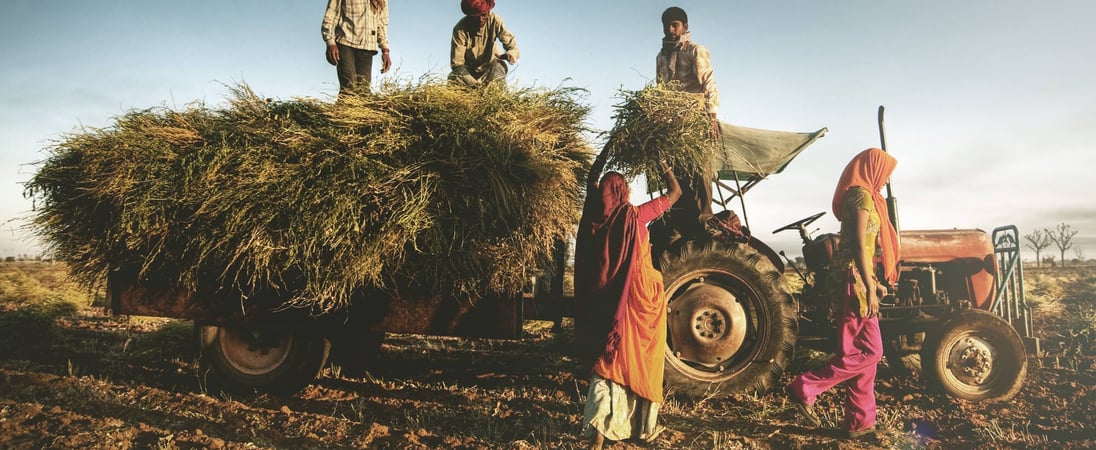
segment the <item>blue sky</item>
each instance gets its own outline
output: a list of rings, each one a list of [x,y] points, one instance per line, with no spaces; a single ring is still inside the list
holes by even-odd
[[[1080,232],[1074,240],[1088,258],[1096,257],[1096,205],[1083,192],[1095,192],[1096,90],[1096,3],[1081,1],[804,1],[731,2],[719,1],[573,1],[539,2],[498,0],[496,10],[516,35],[523,57],[511,72],[510,81],[525,86],[575,86],[588,89],[592,127],[608,130],[617,89],[639,89],[651,79],[661,36],[659,13],[672,4],[686,8],[694,40],[710,48],[722,100],[720,120],[750,127],[802,131],[828,127],[830,132],[783,171],[747,194],[747,213],[756,237],[798,256],[799,247],[793,234],[770,235],[772,229],[827,208],[837,176],[852,154],[878,143],[876,109],[886,105],[889,150],[900,160],[893,180],[904,228],[983,228],[1015,223],[1023,233],[1067,222]],[[180,108],[195,100],[219,106],[230,83],[245,82],[263,97],[309,97],[330,98],[336,90],[335,70],[325,62],[319,28],[325,0],[252,0],[171,2],[152,0],[4,0],[0,10],[0,256],[37,252],[41,248],[19,228],[32,207],[21,191],[50,142],[80,126],[103,127],[129,109],[166,105]],[[461,14],[457,0],[394,0],[391,5],[390,38],[395,69],[389,76],[410,77],[447,73],[449,33]],[[823,231],[836,231],[837,222],[829,214],[815,224]]]

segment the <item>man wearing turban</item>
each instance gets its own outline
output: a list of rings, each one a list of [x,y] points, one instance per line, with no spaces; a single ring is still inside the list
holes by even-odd
[[[494,6],[494,0],[462,0],[461,9],[465,15],[453,28],[451,47],[451,72],[449,79],[451,83],[475,87],[497,80],[504,80],[508,70],[507,63],[515,64],[519,57],[518,45],[513,35],[506,27],[501,17],[491,11]],[[496,41],[502,44],[503,51],[496,50]]]

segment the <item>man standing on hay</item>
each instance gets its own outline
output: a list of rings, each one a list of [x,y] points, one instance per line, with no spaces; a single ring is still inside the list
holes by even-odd
[[[454,26],[451,44],[451,72],[448,79],[453,84],[476,87],[498,80],[504,80],[508,72],[507,63],[515,64],[520,56],[518,46],[514,36],[506,27],[501,17],[491,11],[495,4],[494,0],[462,0],[461,8],[465,16]],[[496,54],[495,41],[501,42],[505,53]]]
[[[704,47],[692,41],[686,12],[678,7],[670,7],[664,11],[661,18],[664,35],[662,47],[656,58],[657,81],[688,92],[702,95],[708,112],[711,118],[713,139],[719,139],[719,123],[716,117],[719,103],[719,97],[709,51]],[[683,201],[676,203],[670,217],[671,226],[683,235],[707,235],[703,223],[712,216],[712,174],[707,172],[695,174],[674,170],[683,188]]]
[[[387,27],[389,18],[387,0],[328,0],[328,5],[322,22],[321,31],[326,45],[326,58],[329,63],[336,66],[341,92],[350,91],[360,82],[365,90],[369,90],[374,55],[380,52],[382,56],[381,73],[386,73],[391,66],[387,36]]]

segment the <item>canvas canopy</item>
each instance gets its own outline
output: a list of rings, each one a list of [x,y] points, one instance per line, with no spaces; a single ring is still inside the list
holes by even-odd
[[[716,184],[719,188],[719,198],[713,199],[725,207],[728,202],[736,196],[740,196],[769,175],[781,172],[799,154],[815,141],[825,135],[827,128],[822,128],[813,132],[792,132],[751,128],[720,122],[722,143],[717,160],[712,161],[712,171],[717,174]],[[648,179],[647,188],[649,193],[660,191],[665,188],[656,180]],[[730,193],[730,197],[724,196],[724,190]]]
[[[721,122],[720,127],[723,140],[722,161],[714,162],[720,180],[737,180],[744,183],[752,181],[758,181],[772,174],[779,173],[803,150],[827,132],[826,127],[813,132],[794,132],[767,130],[738,126]]]

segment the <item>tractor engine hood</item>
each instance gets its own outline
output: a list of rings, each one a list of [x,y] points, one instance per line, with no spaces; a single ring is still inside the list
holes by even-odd
[[[991,239],[985,231],[978,229],[953,229],[951,230],[904,230],[900,232],[901,245],[900,268],[904,271],[916,266],[930,265],[945,274],[945,278],[941,280],[953,297],[969,299],[975,308],[984,309],[988,307],[995,295],[994,276],[997,270],[995,255]]]

